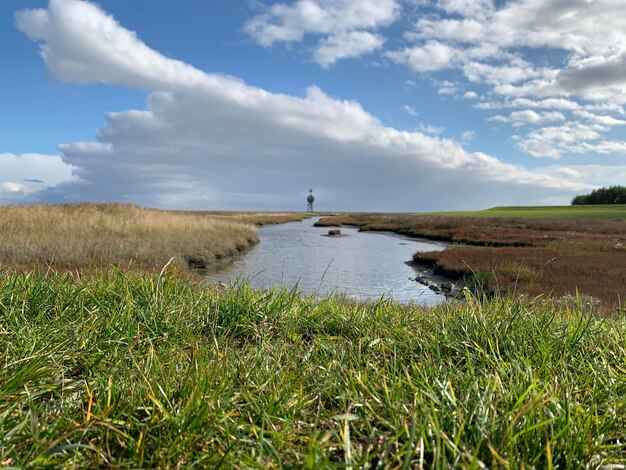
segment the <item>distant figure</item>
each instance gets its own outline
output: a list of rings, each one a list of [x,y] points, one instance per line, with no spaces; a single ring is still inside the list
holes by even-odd
[[[313,204],[315,199],[312,193],[313,191],[311,188],[309,191],[309,194],[307,198],[307,212],[313,212]]]

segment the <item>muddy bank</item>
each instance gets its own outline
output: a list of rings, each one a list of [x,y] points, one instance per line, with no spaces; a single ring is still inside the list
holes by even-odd
[[[412,280],[422,285],[427,287],[434,292],[444,295],[447,299],[463,299],[466,293],[471,292],[469,288],[459,280],[448,277],[440,274],[436,274],[435,269],[422,264],[417,263],[413,261],[406,262],[418,272]]]

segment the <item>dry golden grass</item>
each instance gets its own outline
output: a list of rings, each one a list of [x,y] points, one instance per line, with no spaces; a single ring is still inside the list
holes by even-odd
[[[141,269],[161,268],[173,258],[177,267],[201,267],[247,249],[259,241],[256,230],[252,225],[194,213],[172,212],[141,208],[136,206],[117,204],[78,204],[74,205],[48,205],[0,207],[0,262],[3,267],[23,267],[50,266],[56,268],[81,268],[106,266],[110,264]]]
[[[311,217],[312,213],[300,212],[280,212],[258,211],[240,211],[236,212],[228,211],[193,211],[189,213],[214,217],[226,220],[230,220],[252,224],[259,226],[301,221],[306,218]]]

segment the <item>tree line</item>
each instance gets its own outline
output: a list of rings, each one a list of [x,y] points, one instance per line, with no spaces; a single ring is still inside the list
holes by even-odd
[[[626,204],[626,187],[622,186],[612,186],[607,188],[602,188],[594,190],[589,195],[577,195],[572,201],[572,205],[601,204]]]

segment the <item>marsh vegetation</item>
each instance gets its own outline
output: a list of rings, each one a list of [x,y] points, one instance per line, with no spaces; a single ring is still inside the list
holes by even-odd
[[[132,206],[83,204],[74,206],[7,207],[1,209],[0,340],[0,465],[16,467],[215,468],[450,468],[593,468],[626,462],[626,317],[618,309],[610,316],[578,297],[566,304],[500,290],[488,299],[467,294],[462,302],[443,303],[429,308],[383,300],[362,302],[338,298],[305,298],[293,290],[252,290],[243,282],[227,289],[197,284],[174,263],[163,269],[173,256],[186,269],[198,253],[208,262],[244,249],[257,241],[255,228],[247,222],[261,223],[264,214],[238,215],[155,211]],[[572,276],[553,260],[558,280],[532,269],[531,256],[584,257],[575,262],[587,268],[605,255],[616,263],[616,272],[592,274],[623,290],[623,220],[584,225],[576,222],[361,214],[326,220],[326,224],[352,223],[366,230],[390,230],[410,235],[464,242],[439,253],[460,257],[444,270],[490,261],[485,273],[511,273],[521,291],[524,277],[562,284]],[[45,266],[46,272],[13,268]],[[80,267],[98,267],[85,277]],[[444,266],[444,257],[431,262]]]
[[[5,267],[69,269],[102,268],[111,264],[126,268],[147,269],[160,269],[173,259],[173,264],[181,268],[204,266],[246,250],[259,241],[256,230],[252,225],[233,218],[211,216],[203,214],[164,211],[120,204],[77,204],[71,205],[0,206],[0,264]]]
[[[572,218],[569,208],[520,208],[519,212],[531,214],[537,209],[544,215],[551,213],[553,217],[495,217],[491,211],[483,211],[491,217],[458,215],[382,214],[347,214],[320,219],[318,226],[354,225],[368,231],[390,231],[414,237],[446,241],[454,245],[443,251],[415,253],[415,262],[433,266],[437,273],[476,284],[484,291],[499,291],[504,294],[552,295],[557,296],[583,294],[590,295],[602,301],[610,308],[623,304],[626,297],[626,221],[619,218],[600,217],[596,219]],[[518,208],[501,209],[502,214],[518,213]],[[583,207],[583,214],[597,209]],[[626,215],[626,208],[622,207],[620,216]]]

